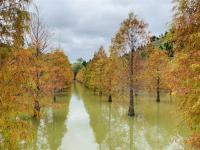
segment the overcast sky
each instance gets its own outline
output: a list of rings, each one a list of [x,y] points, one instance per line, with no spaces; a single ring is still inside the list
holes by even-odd
[[[129,12],[133,11],[138,17],[148,23],[150,32],[155,35],[159,35],[167,30],[172,16],[171,9],[172,11],[172,5],[171,0],[35,0],[35,2],[38,6],[40,10],[44,20],[44,22],[52,34],[51,43],[51,47],[60,47],[68,56],[71,62],[73,62],[77,59],[81,57],[87,60],[91,58],[101,45],[103,45],[107,52],[111,39],[117,31],[119,27],[121,22],[128,16]]]

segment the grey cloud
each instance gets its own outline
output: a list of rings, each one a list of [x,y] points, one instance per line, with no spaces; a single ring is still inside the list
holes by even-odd
[[[149,24],[149,28],[152,33],[158,35],[164,32],[167,28],[167,23],[169,23],[171,18],[171,11],[172,7],[171,0],[105,0],[42,0],[37,0],[36,2],[39,6],[42,11],[46,24],[50,31],[54,33],[53,42],[56,45],[60,45],[64,50],[69,57],[71,61],[73,61],[80,57],[82,57],[88,60],[92,57],[94,52],[98,49],[100,45],[104,45],[107,50],[109,45],[110,40],[118,29],[121,23],[127,16],[130,11],[134,11],[138,17],[142,19]]]

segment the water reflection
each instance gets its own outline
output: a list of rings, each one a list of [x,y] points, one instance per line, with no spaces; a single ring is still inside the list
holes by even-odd
[[[91,150],[89,149],[94,150],[97,148],[97,144],[95,142],[93,133],[89,125],[89,118],[87,112],[86,112],[82,102],[81,100],[80,102],[77,96],[73,94],[72,97],[70,104],[69,116],[67,121],[66,124],[69,130],[68,131],[63,138],[62,141],[61,145],[59,149],[62,150],[82,150],[80,149]]]
[[[79,84],[74,84],[72,91],[72,96],[66,95],[59,99],[67,106],[63,109],[49,109],[47,112],[47,117],[39,122],[35,122],[36,126],[38,129],[38,135],[36,145],[37,149],[66,150],[97,150],[95,149],[104,150],[158,150],[162,149],[165,150],[184,149],[180,143],[180,142],[187,133],[187,129],[178,127],[178,116],[175,110],[174,104],[169,102],[162,102],[158,104],[150,100],[148,96],[144,95],[138,97],[136,104],[137,117],[133,118],[129,118],[127,115],[127,105],[106,103],[107,97],[101,97],[93,95],[93,92]]]
[[[64,135],[67,131],[67,125],[66,127],[65,122],[67,119],[67,115],[69,111],[69,104],[71,97],[71,91],[67,91],[64,95],[57,97],[57,102],[55,103],[59,104],[58,108],[53,108],[55,109],[49,108],[45,110],[44,111],[44,118],[39,121],[35,120],[33,122],[36,129],[37,127],[37,135],[34,142],[34,150],[57,150],[60,145],[61,145],[61,141]]]
[[[110,104],[104,101],[105,97],[99,98],[101,97],[94,96],[92,92],[78,84],[77,89],[81,94],[80,96],[83,100],[84,105],[89,115],[90,119],[90,125],[95,135],[96,143],[98,143],[99,147],[98,149],[103,150],[121,149],[132,150],[138,149],[139,150],[172,149],[183,149],[182,145],[179,142],[182,138],[186,132],[184,128],[177,128],[178,122],[178,117],[176,114],[175,107],[169,103],[166,102],[158,104],[153,101],[149,101],[147,96],[139,97],[136,104],[137,116],[136,118],[131,118],[127,117],[127,105],[118,105]]]

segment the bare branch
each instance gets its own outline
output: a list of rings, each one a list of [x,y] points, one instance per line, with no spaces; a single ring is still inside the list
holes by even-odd
[[[42,53],[44,53],[46,48],[48,47],[49,32],[48,31],[45,25],[42,23],[39,10],[37,6],[35,5],[34,4],[35,13],[31,15],[31,21],[30,28],[31,26],[30,36],[29,34],[31,41],[31,45],[37,50],[37,54]]]

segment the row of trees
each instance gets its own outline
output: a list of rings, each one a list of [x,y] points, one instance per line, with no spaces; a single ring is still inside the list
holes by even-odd
[[[182,113],[190,126],[194,132],[193,136],[187,141],[193,148],[199,148],[200,134],[199,135],[200,127],[199,129],[200,119],[200,80],[199,76],[200,72],[200,40],[199,36],[200,30],[200,2],[197,0],[189,1],[191,0],[181,0],[174,3],[174,17],[171,28],[166,34],[158,38],[154,36],[150,37],[146,28],[146,24],[131,13],[127,19],[122,23],[120,28],[112,40],[109,50],[109,54],[107,56],[102,46],[87,66],[82,68],[77,75],[77,80],[81,82],[89,88],[93,89],[95,93],[108,95],[108,101],[111,102],[113,96],[125,94],[126,96],[129,92],[130,102],[128,116],[135,116],[134,105],[134,96],[137,95],[139,90],[144,90],[155,91],[156,95],[156,101],[160,103],[160,91],[168,92],[179,97],[179,109]]]
[[[35,12],[31,14],[27,9],[30,4],[29,0],[4,0],[0,2],[0,46],[0,149],[20,149],[27,148],[31,143],[33,130],[32,125],[29,119],[23,119],[29,116],[33,116],[38,119],[41,115],[40,108],[46,105],[49,105],[56,100],[56,93],[65,88],[69,87],[73,76],[68,59],[61,50],[55,50],[50,53],[45,52],[48,44],[49,35],[45,27],[42,23],[40,18],[39,11],[36,6]]]
[[[112,40],[109,50],[109,55],[108,57],[102,45],[99,49],[97,53],[95,53],[93,58],[87,65],[80,70],[77,76],[77,80],[84,83],[87,87],[93,89],[95,93],[100,95],[104,94],[109,96],[109,101],[112,102],[112,95],[127,95],[129,90],[130,101],[129,116],[135,116],[134,107],[134,96],[137,95],[139,90],[143,89],[151,91],[156,89],[157,93],[157,102],[161,101],[160,100],[160,89],[169,90],[167,85],[164,85],[162,78],[164,78],[164,70],[166,67],[167,61],[170,60],[167,54],[167,51],[158,48],[153,45],[155,41],[151,41],[149,34],[146,29],[146,25],[143,21],[139,20],[131,13],[127,19],[123,22],[119,30],[115,36]]]

